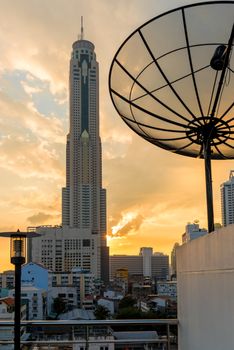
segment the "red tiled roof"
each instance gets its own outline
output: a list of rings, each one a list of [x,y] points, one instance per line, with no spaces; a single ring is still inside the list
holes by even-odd
[[[1,297],[0,302],[4,302],[5,304],[9,306],[13,306],[15,302],[14,299],[15,298],[7,297],[6,298],[2,298]]]

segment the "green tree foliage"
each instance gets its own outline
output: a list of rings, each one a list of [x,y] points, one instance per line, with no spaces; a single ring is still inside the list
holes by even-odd
[[[126,296],[122,299],[120,300],[119,305],[119,309],[127,308],[132,307],[134,307],[136,303],[136,300],[129,295]]]
[[[135,307],[129,306],[131,307],[120,308],[117,314],[116,315],[116,319],[137,319],[142,318],[142,312],[136,307]]]
[[[55,319],[58,319],[58,316],[66,311],[66,303],[64,299],[60,297],[56,297],[55,299],[54,297],[53,304],[53,310],[55,314],[56,314]]]
[[[109,308],[108,310],[105,306],[99,305],[98,305],[95,310],[94,313],[96,319],[101,320],[107,319],[110,318],[110,313]]]

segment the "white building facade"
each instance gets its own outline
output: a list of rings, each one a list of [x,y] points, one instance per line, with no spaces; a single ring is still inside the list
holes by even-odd
[[[1,298],[0,301],[0,320],[3,321],[14,321],[14,304],[15,302],[13,298],[7,297],[5,298]],[[7,341],[13,341],[14,337],[14,327],[4,326],[0,328],[0,343],[2,340]],[[26,318],[26,305],[22,303],[20,312],[21,320],[25,320]],[[14,349],[14,345],[12,344],[1,344],[0,346],[1,350],[12,350]],[[25,328],[21,327],[21,339],[25,339],[25,334],[24,329]]]
[[[45,319],[47,312],[47,294],[45,290],[44,289],[38,288],[32,285],[25,285],[21,286],[21,300],[27,303],[27,319],[30,320],[41,320]],[[9,291],[9,297],[14,297],[15,295],[15,291],[14,289]]]
[[[210,350],[233,349],[234,341],[233,323],[234,307],[234,299],[233,295],[234,283],[234,261],[233,257],[234,243],[234,225],[229,225],[218,230],[180,246],[177,253],[177,282],[178,292],[179,350],[198,350],[203,349]]]
[[[89,229],[83,230],[85,229],[70,228],[67,226],[61,226],[53,227],[41,226],[34,229],[41,235],[32,240],[31,249],[31,255],[28,259],[36,263],[40,263],[48,269],[56,272],[60,272],[64,271],[67,272],[71,271],[73,267],[78,267],[84,270],[89,271],[99,278],[101,274],[101,254],[100,243],[98,235],[91,235]]]
[[[157,294],[161,296],[167,296],[173,299],[177,299],[177,281],[158,281],[157,284]]]
[[[229,180],[220,185],[221,195],[221,204],[222,218],[222,222],[223,226],[226,226],[234,223],[234,170],[231,170],[230,173]]]
[[[200,228],[198,223],[188,223],[185,228],[185,232],[182,236],[182,243],[186,243],[190,241],[205,235],[209,232],[206,229],[202,228]]]
[[[151,260],[153,253],[153,249],[150,247],[142,247],[140,250],[140,255],[142,255],[143,259],[143,276],[147,277],[151,277],[152,275],[152,263],[151,265],[152,258]]]

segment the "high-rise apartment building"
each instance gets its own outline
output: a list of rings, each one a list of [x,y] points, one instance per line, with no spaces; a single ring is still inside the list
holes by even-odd
[[[234,223],[234,170],[231,170],[230,173],[229,180],[220,185],[221,193],[221,204],[222,218],[222,222],[223,226],[226,226]]]
[[[151,277],[152,275],[152,262],[153,248],[151,247],[142,247],[140,250],[140,255],[142,255],[143,259],[143,276],[147,277]]]
[[[185,227],[185,232],[182,236],[182,244],[187,243],[192,240],[200,237],[207,234],[208,233],[207,229],[203,228],[200,228],[198,223],[196,222],[192,223],[188,223]]]
[[[99,69],[93,43],[83,39],[83,26],[81,32],[81,38],[73,43],[70,64],[69,88],[70,96],[70,125],[67,137],[66,156],[66,186],[62,190],[62,227],[38,227],[36,231],[43,236],[32,241],[32,261],[41,263],[48,268],[57,271],[68,271],[76,266],[91,272],[97,277],[107,280],[109,275],[109,252],[106,243],[106,190],[102,188],[102,165],[101,142],[99,131]]]
[[[173,247],[171,253],[171,277],[175,278],[177,273],[176,262],[176,255],[178,247],[180,246],[178,242],[176,242]]]

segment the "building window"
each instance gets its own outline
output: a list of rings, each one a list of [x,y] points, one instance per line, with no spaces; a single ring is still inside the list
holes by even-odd
[[[83,239],[83,247],[90,247],[90,240],[88,239]]]

